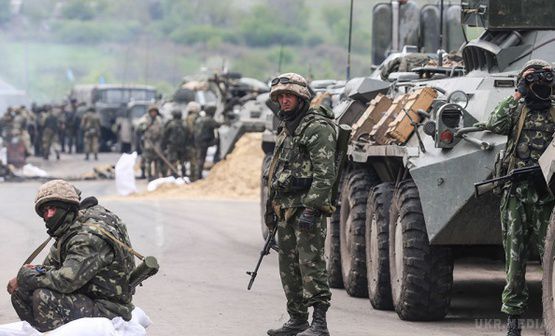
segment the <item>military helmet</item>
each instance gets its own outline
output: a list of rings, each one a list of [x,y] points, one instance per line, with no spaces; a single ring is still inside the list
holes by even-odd
[[[176,118],[177,119],[178,119],[182,117],[182,113],[181,110],[173,110],[171,113],[172,117]]]
[[[299,97],[304,100],[310,100],[312,96],[309,90],[307,81],[304,77],[298,74],[294,73],[286,73],[278,76],[271,81],[271,88],[270,97],[273,102],[277,101],[278,94],[285,93],[290,93],[295,95]]]
[[[531,68],[535,68],[533,69],[538,70],[548,67],[549,68],[553,68],[553,64],[549,62],[539,59],[533,59],[528,61],[524,64],[524,65],[522,69],[518,74],[517,78],[517,82],[519,82],[522,77],[523,73],[527,70]]]
[[[187,104],[187,108],[188,112],[199,113],[201,109],[201,107],[199,103],[195,101],[192,101]]]
[[[159,110],[157,106],[155,105],[150,105],[147,112],[150,113],[150,111],[154,111],[153,110],[157,112],[158,114],[159,112]]]
[[[57,201],[79,206],[80,202],[80,192],[73,185],[66,181],[58,179],[59,180],[55,180],[49,181],[40,186],[35,199],[35,210],[38,215],[42,217],[41,207],[45,204],[52,201]]]

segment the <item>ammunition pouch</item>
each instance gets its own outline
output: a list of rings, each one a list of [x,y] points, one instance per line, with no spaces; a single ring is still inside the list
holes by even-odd
[[[276,180],[274,183],[275,189],[284,194],[293,193],[298,193],[306,191],[310,189],[312,182],[312,178],[306,178],[296,177],[291,174],[291,172],[284,171]]]

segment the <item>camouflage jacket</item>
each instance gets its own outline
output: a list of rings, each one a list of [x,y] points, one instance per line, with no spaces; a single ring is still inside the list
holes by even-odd
[[[100,135],[100,128],[101,130],[100,120],[99,116],[94,112],[93,112],[87,111],[89,112],[86,112],[81,120],[81,125],[80,125],[85,135],[91,136],[96,135],[96,136]]]
[[[215,129],[219,127],[219,123],[215,121],[213,117],[206,115],[200,115],[195,121],[195,130],[194,137],[196,146],[210,146],[215,145],[216,138],[215,135]]]
[[[186,126],[182,119],[172,119],[165,124],[164,127],[162,142],[162,148],[166,149],[166,148],[172,151],[177,151],[184,150],[187,145],[187,139],[189,138]]]
[[[283,127],[277,138],[273,157],[267,173],[269,190],[269,197],[277,214],[281,217],[279,210],[284,210],[290,208],[306,207],[322,210],[326,215],[334,211],[331,202],[331,193],[336,173],[335,161],[336,139],[336,131],[333,121],[333,112],[321,106],[310,108],[293,133],[289,133],[288,127]]]
[[[129,321],[134,307],[132,303],[132,294],[128,285],[128,277],[135,266],[133,256],[119,245],[108,238],[97,228],[100,227],[109,232],[120,241],[131,247],[126,227],[116,215],[99,205],[95,205],[80,211],[76,219],[62,236],[57,238],[42,266],[44,271],[22,267],[19,272],[17,278],[20,287],[29,290],[40,288],[47,288],[62,293],[76,293],[86,295],[95,301],[100,312],[110,319],[119,316]]]
[[[525,107],[523,103],[515,101],[513,97],[511,96],[500,102],[490,116],[485,128],[495,133],[508,136],[503,164],[502,175],[514,168],[521,168],[537,164],[539,159],[551,141],[555,130],[554,109],[533,110]],[[519,198],[527,202],[534,203],[541,198],[531,184],[526,180],[523,181],[515,188]],[[518,131],[519,125],[519,121],[521,114],[525,117],[523,126],[519,136]],[[511,186],[511,183],[507,183],[504,188]]]
[[[160,149],[163,125],[160,116],[153,119],[149,116],[146,119],[146,126],[143,137],[144,141],[143,149],[152,149],[155,147]]]

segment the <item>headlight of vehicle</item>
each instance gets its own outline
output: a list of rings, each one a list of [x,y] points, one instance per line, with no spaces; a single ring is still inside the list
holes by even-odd
[[[458,90],[456,90],[451,93],[448,97],[447,101],[452,104],[456,104],[465,109],[468,104],[469,99],[467,95],[464,91]]]

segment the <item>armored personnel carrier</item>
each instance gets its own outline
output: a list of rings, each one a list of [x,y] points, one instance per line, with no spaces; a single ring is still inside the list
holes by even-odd
[[[344,287],[350,295],[369,298],[374,309],[395,310],[401,319],[417,321],[443,319],[448,311],[453,280],[453,259],[473,255],[494,257],[501,248],[498,198],[491,194],[475,199],[473,184],[491,176],[496,153],[505,147],[506,138],[472,127],[477,122],[485,121],[498,102],[514,92],[516,75],[527,60],[538,58],[555,62],[555,24],[545,12],[555,13],[555,3],[548,0],[536,0],[523,11],[524,2],[513,0],[471,0],[461,2],[462,24],[484,27],[484,32],[476,39],[465,43],[462,49],[464,70],[439,66],[415,69],[410,81],[394,81],[386,94],[377,94],[384,89],[363,91],[356,103],[348,101],[342,105],[360,105],[356,110],[345,108],[337,113],[339,122],[354,125],[349,150],[349,164],[342,177],[340,205],[328,224],[327,255],[331,286]],[[544,304],[548,333],[553,331],[553,259],[544,259],[547,277],[544,281]],[[547,250],[553,258],[554,230],[551,226]]]

